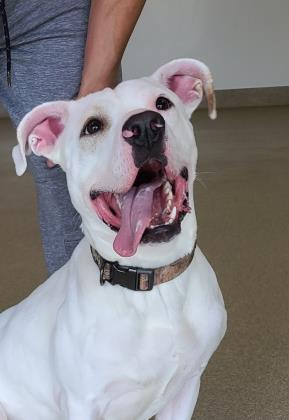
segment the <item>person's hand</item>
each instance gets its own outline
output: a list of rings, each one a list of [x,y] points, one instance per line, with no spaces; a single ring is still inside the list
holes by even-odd
[[[50,160],[48,158],[46,162],[48,168],[54,168],[52,167],[56,166],[56,164]]]
[[[107,87],[114,88],[117,84],[120,78],[120,65],[124,51],[138,19],[145,3],[145,0],[91,0],[91,4],[86,42],[84,56],[84,62],[79,92],[76,98],[80,98],[89,94],[103,89]]]
[[[77,95],[76,99],[83,97],[91,93],[102,90],[108,87],[113,88],[118,84],[119,80],[120,71],[118,66],[117,68],[110,71],[106,73],[103,77],[98,77],[95,81],[91,81],[89,84],[85,79],[82,80],[78,95]]]

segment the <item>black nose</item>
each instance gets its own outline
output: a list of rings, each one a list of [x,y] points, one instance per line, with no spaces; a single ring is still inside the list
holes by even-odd
[[[144,111],[144,112],[131,116],[125,123],[122,130],[122,134],[124,138],[130,145],[145,148],[150,151],[157,143],[161,143],[164,139],[165,129],[165,121],[162,116],[158,113],[153,111]]]

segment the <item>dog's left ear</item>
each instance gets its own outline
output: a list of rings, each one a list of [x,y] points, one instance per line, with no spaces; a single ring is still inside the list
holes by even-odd
[[[56,101],[42,104],[36,107],[23,118],[18,127],[17,130],[18,145],[13,148],[12,155],[15,165],[17,175],[21,175],[25,172],[27,165],[26,156],[32,152],[39,156],[43,156],[55,163],[59,163],[60,157],[60,149],[58,143],[59,138],[65,126],[68,114],[68,102],[64,101]]]
[[[152,78],[158,81],[174,92],[181,100],[185,106],[190,116],[200,103],[203,96],[203,92],[205,93],[208,105],[208,111],[210,119],[215,119],[217,115],[216,110],[216,101],[214,91],[212,75],[208,67],[203,63],[197,60],[191,59],[176,59],[160,67],[152,76]]]

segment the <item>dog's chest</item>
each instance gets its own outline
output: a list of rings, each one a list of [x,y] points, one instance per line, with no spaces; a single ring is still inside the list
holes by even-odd
[[[73,368],[67,363],[66,372],[73,372],[73,377],[67,378],[70,384],[75,384],[75,392],[85,395],[91,395],[92,404],[95,410],[105,418],[117,420],[123,418],[120,413],[124,410],[136,410],[132,415],[132,419],[140,418],[141,413],[147,410],[154,411],[154,407],[162,406],[182,385],[188,375],[199,369],[202,349],[197,339],[197,335],[188,318],[184,314],[183,307],[186,299],[183,292],[180,292],[176,286],[162,287],[162,294],[158,289],[150,296],[143,294],[134,294],[123,292],[121,298],[114,295],[115,290],[111,289],[105,300],[99,300],[99,309],[96,320],[88,317],[89,321],[81,323],[81,336],[78,340],[79,348],[75,348],[75,354],[73,358]],[[71,338],[68,330],[66,340],[68,345]],[[81,389],[78,389],[80,376],[82,380]],[[65,341],[65,336],[62,329],[62,337]],[[75,357],[80,358],[76,362]],[[79,371],[76,365],[81,367]]]

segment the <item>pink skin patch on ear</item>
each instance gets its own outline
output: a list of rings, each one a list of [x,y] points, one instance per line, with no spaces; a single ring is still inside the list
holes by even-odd
[[[202,84],[201,80],[188,75],[176,75],[169,78],[168,83],[168,87],[178,96],[179,96],[183,103],[191,103],[202,98]]]
[[[48,117],[34,128],[29,136],[31,140],[32,144],[38,153],[45,152],[49,151],[55,144],[58,137],[63,130],[64,126],[61,122],[60,118],[52,117]]]

